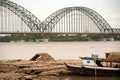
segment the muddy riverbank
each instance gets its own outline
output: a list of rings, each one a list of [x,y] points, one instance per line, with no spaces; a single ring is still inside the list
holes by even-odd
[[[80,65],[82,64],[81,60],[60,60],[44,61],[37,61],[21,60],[0,60],[0,79],[7,80],[33,80],[40,79],[40,77],[45,76],[56,76],[65,75],[69,75],[72,73],[68,71],[64,64],[65,63],[79,64]]]

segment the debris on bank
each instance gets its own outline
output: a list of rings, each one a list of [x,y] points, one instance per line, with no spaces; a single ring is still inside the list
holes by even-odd
[[[30,61],[51,61],[55,59],[47,53],[39,53],[37,54],[30,59]]]

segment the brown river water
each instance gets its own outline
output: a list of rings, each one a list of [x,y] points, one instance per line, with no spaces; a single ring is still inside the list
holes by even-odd
[[[101,57],[105,57],[105,53],[110,52],[120,52],[120,41],[105,41],[107,42],[101,41],[92,41],[94,42],[90,41],[92,42],[49,42],[45,43],[41,42],[40,43],[32,42],[18,42],[4,43],[0,43],[0,59],[26,59],[26,60],[31,58],[32,57],[37,53],[48,53],[53,57],[56,59],[79,59],[80,55],[82,57],[83,55],[83,57],[87,56],[91,56],[91,54],[98,54],[100,58]]]

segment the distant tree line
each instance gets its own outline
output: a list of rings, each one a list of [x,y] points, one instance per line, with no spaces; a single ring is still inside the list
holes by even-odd
[[[114,37],[114,40],[119,40],[120,42],[120,35],[117,35],[113,34],[115,35],[109,34],[88,34],[90,35],[86,34],[68,34],[70,35],[66,34],[14,34],[10,35],[2,36],[0,38],[0,42],[7,42],[14,41],[18,41],[22,40],[30,42],[29,41],[35,42],[37,38],[38,39],[48,39],[50,41],[100,41],[104,38],[109,38]]]

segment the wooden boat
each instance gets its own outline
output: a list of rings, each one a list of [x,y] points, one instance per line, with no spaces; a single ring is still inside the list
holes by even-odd
[[[81,59],[84,61],[85,60],[89,63],[91,62],[89,61],[94,61],[95,64],[89,65],[91,64],[87,65],[84,65],[84,64],[80,66],[78,65],[69,64],[65,63],[66,66],[68,70],[75,74],[81,75],[94,76],[113,76],[113,75],[117,76],[115,75],[120,76],[120,68],[118,68],[118,64],[120,63],[120,59],[111,59],[97,58],[92,58],[88,57],[90,58],[84,57]],[[110,66],[108,67],[109,66],[104,66],[100,63],[103,62],[108,62],[106,63],[110,62]],[[114,63],[112,62],[117,63],[116,66],[112,67],[111,64]]]

